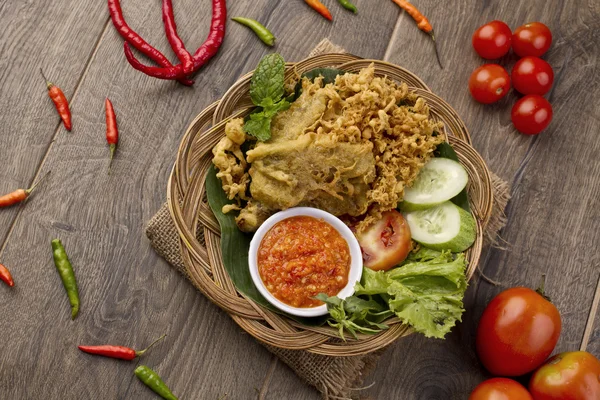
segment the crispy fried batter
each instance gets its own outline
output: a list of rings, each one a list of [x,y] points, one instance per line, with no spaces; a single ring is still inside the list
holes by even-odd
[[[322,79],[316,79],[314,83],[304,78],[302,94],[289,109],[275,116],[271,127],[272,135],[270,140],[260,143],[246,153],[246,160],[239,146],[247,139],[243,131],[243,121],[239,119],[228,122],[225,137],[213,150],[214,162],[219,171],[218,175],[229,198],[238,200],[238,206],[231,206],[223,212],[241,208],[241,200],[250,200],[236,220],[242,231],[254,231],[272,212],[300,205],[318,207],[335,215],[366,216],[357,227],[358,232],[367,226],[384,211],[395,208],[402,199],[404,188],[412,183],[420,169],[431,156],[437,145],[443,141],[442,126],[429,118],[429,110],[424,100],[410,93],[406,84],[398,84],[386,78],[376,77],[372,66],[354,74],[348,73],[337,78],[335,84],[322,86]]]

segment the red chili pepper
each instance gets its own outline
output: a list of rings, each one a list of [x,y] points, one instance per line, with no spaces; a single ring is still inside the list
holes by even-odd
[[[107,143],[109,144],[110,152],[109,173],[118,143],[119,134],[118,129],[115,112],[112,103],[107,97],[105,102],[106,114],[106,135]]]
[[[7,207],[21,202],[27,199],[31,193],[39,183],[49,175],[51,171],[50,171],[30,188],[28,189],[19,189],[7,194],[0,197],[0,207]]]
[[[213,13],[212,18],[210,32],[205,42],[195,53],[193,57],[194,63],[193,72],[195,72],[210,60],[218,51],[224,39],[226,22],[226,0],[212,0]],[[147,66],[139,62],[132,53],[128,43],[125,43],[124,49],[127,59],[134,68],[148,75],[161,79],[178,79],[186,75],[182,65],[180,64],[176,66],[165,68]]]
[[[137,357],[141,356],[159,341],[166,337],[166,333],[164,335],[157,339],[149,346],[146,349],[139,351],[123,346],[110,345],[90,346],[77,346],[82,351],[91,354],[120,359],[127,360],[132,360]]]
[[[409,2],[405,0],[391,0],[395,3],[408,13],[413,19],[417,24],[418,28],[424,32],[430,35],[434,44],[435,53],[439,64],[443,70],[443,65],[442,65],[438,50],[434,32],[432,26],[428,20],[414,5]]]
[[[124,18],[119,0],[108,0],[108,6],[111,19],[118,33],[129,43],[149,58],[158,64],[163,67],[173,67],[172,63],[159,51],[148,43],[138,34],[129,27]],[[187,86],[193,85],[193,81],[182,78],[178,81]]]
[[[182,64],[184,73],[188,74],[192,73],[194,64],[192,56],[186,48],[182,40],[178,35],[174,15],[172,0],[163,0],[162,10],[163,16],[163,21],[167,38],[173,50]]]
[[[42,69],[40,68],[42,76],[46,82],[48,90],[48,94],[55,106],[64,124],[65,128],[70,132],[72,128],[71,114],[68,101],[60,88],[52,84],[45,76]]]
[[[305,0],[306,3],[312,8],[324,17],[330,21],[332,21],[332,16],[330,12],[326,6],[318,0]]]
[[[10,272],[4,265],[0,264],[0,280],[1,280],[6,283],[9,287],[13,287],[14,286],[14,282]]]

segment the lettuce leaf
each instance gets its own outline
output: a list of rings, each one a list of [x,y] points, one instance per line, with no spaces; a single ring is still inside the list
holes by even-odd
[[[466,266],[466,260],[463,254],[458,254],[455,259],[450,251],[440,252],[424,249],[411,256],[403,265],[387,272],[364,269],[362,281],[355,286],[355,295],[381,295],[387,302],[391,311],[404,323],[411,325],[414,329],[428,337],[443,338],[462,317],[464,309],[462,300],[467,287],[465,272]]]

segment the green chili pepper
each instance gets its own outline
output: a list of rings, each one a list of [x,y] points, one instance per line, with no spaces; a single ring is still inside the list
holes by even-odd
[[[136,368],[134,372],[137,377],[146,385],[156,393],[166,400],[179,400],[170,390],[167,386],[162,380],[157,373],[147,366],[141,365]]]
[[[257,21],[252,19],[241,17],[233,17],[232,20],[250,28],[263,42],[269,46],[273,46],[275,41],[275,36],[263,25]]]
[[[357,7],[348,0],[338,0],[341,5],[348,10],[354,12],[352,13],[357,13]]]
[[[73,269],[65,250],[60,240],[55,238],[52,243],[54,262],[70,301],[72,318],[73,320],[77,316],[79,309],[80,303],[77,284]]]

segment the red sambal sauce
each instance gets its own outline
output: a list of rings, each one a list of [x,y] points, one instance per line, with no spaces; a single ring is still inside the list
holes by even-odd
[[[335,296],[347,285],[348,281],[351,260],[349,247],[346,241],[335,228],[323,220],[307,216],[294,216],[279,222],[270,229],[261,241],[258,251],[258,269],[262,280],[269,292],[282,302],[291,306],[306,308],[318,306],[324,303],[313,298],[320,293],[325,293],[329,296]]]

